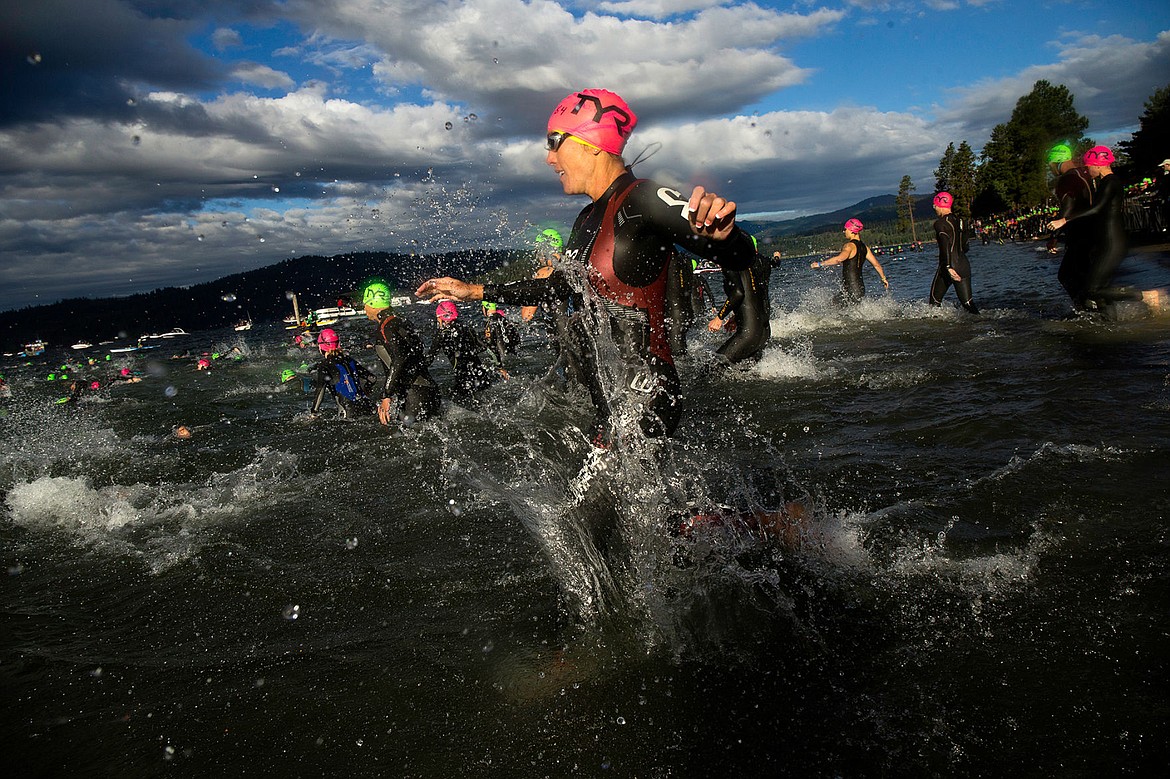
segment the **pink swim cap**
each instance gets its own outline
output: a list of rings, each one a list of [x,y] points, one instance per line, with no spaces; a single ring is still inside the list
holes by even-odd
[[[595,89],[587,89],[568,95],[552,112],[547,127],[548,132],[566,132],[607,152],[620,155],[630,135],[637,125],[637,117],[621,97],[607,90]]]
[[[850,232],[857,233],[859,234],[864,228],[863,222],[855,218],[851,218],[845,222],[844,229]]]
[[[1102,146],[1095,146],[1084,154],[1083,159],[1085,165],[1101,167],[1111,166],[1115,161],[1115,157],[1112,151],[1108,147]]]
[[[92,390],[96,390],[100,389],[101,385],[98,381],[93,381],[90,385],[90,389]]]
[[[323,352],[327,352],[337,349],[339,345],[339,337],[333,329],[329,328],[325,328],[319,334],[317,341],[319,349]]]
[[[120,375],[124,377],[128,376],[132,373],[129,369],[124,367],[120,371]]]
[[[954,199],[950,192],[943,191],[936,194],[933,199],[934,206],[948,209],[952,207]]]
[[[454,321],[458,315],[458,309],[452,301],[442,301],[436,306],[435,315],[438,320],[444,323],[449,323]]]

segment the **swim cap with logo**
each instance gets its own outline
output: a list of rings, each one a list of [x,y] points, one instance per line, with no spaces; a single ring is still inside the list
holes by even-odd
[[[1083,159],[1085,165],[1089,166],[1104,167],[1112,165],[1115,161],[1115,157],[1112,151],[1108,147],[1102,146],[1095,146],[1084,154]]]
[[[280,379],[282,383],[286,383],[294,379],[296,375],[292,369],[286,369],[282,371]]]
[[[863,222],[855,218],[848,219],[844,226],[845,230],[855,233],[860,233],[864,228]]]
[[[942,208],[951,208],[953,204],[953,196],[948,192],[944,191],[936,194],[933,199],[933,205]]]
[[[542,231],[536,242],[538,244],[548,244],[554,249],[559,250],[563,248],[563,241],[559,232],[551,227]]]
[[[490,315],[494,314],[497,310],[497,304],[493,302],[483,301],[482,304],[482,308],[485,315]]]
[[[362,296],[363,306],[378,309],[390,308],[392,295],[390,288],[385,282],[377,281],[372,281],[367,283],[363,289]]]
[[[458,317],[458,310],[454,303],[450,301],[442,301],[436,306],[435,315],[438,320],[445,323],[453,322]]]
[[[323,352],[333,351],[339,347],[339,337],[333,329],[329,328],[325,328],[320,333],[317,340],[318,347]]]
[[[630,135],[637,125],[637,117],[622,98],[613,92],[601,89],[586,89],[571,94],[559,103],[550,116],[547,126],[547,132],[565,132],[610,153],[620,155]]]
[[[1059,164],[1068,161],[1072,159],[1072,150],[1069,145],[1062,143],[1056,145],[1049,150],[1047,160],[1051,164]]]

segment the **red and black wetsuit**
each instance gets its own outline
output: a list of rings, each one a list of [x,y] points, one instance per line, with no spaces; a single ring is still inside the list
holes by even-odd
[[[544,301],[571,298],[591,314],[592,332],[609,332],[610,339],[592,339],[582,326],[575,329],[585,361],[584,373],[597,414],[591,437],[597,445],[607,445],[613,433],[613,416],[622,412],[636,415],[646,436],[669,435],[677,425],[681,409],[679,380],[673,361],[664,315],[668,264],[678,245],[723,267],[739,270],[749,266],[755,253],[750,237],[738,228],[727,240],[717,241],[692,233],[686,199],[678,192],[626,173],[615,180],[601,197],[580,212],[565,247],[564,256],[569,271],[580,267],[582,274],[556,270],[549,278],[485,285],[484,299],[516,305],[538,305]]]

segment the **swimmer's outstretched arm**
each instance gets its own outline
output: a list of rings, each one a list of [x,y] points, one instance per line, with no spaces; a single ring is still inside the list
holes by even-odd
[[[839,254],[827,260],[821,261],[815,261],[810,264],[810,268],[815,268],[826,267],[840,264],[852,258],[856,253],[856,248],[852,242],[845,244]]]
[[[469,283],[450,277],[441,277],[427,280],[418,287],[415,293],[416,297],[432,302],[443,300],[474,301],[483,299],[484,289],[483,285]]]

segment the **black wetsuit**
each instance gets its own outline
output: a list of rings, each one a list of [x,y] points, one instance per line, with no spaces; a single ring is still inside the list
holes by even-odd
[[[867,245],[859,239],[849,239],[854,246],[855,250],[854,256],[842,262],[842,291],[839,301],[847,304],[858,303],[865,295],[865,289],[862,274],[862,268],[869,251]]]
[[[329,354],[315,367],[315,385],[316,393],[310,413],[319,413],[327,393],[334,398],[341,417],[348,418],[372,413],[374,409],[373,403],[370,397],[375,381],[374,375],[341,350],[336,350]]]
[[[933,280],[930,292],[930,305],[941,306],[942,299],[949,287],[953,285],[962,307],[972,313],[979,313],[974,303],[970,278],[971,270],[966,254],[968,246],[968,238],[963,220],[952,213],[938,217],[933,224],[939,251],[939,264]],[[953,281],[948,269],[954,269],[962,278],[958,281]]]
[[[723,284],[727,299],[716,316],[726,321],[730,313],[734,315],[736,330],[730,339],[718,348],[717,352],[732,363],[750,359],[758,359],[770,337],[770,301],[768,292],[771,264],[766,257],[756,254],[750,268],[738,271],[723,270]]]
[[[391,309],[385,309],[379,313],[378,335],[375,341],[375,352],[382,363],[385,375],[379,400],[387,398],[398,401],[399,406],[398,417],[407,423],[437,414],[440,408],[440,395],[438,386],[429,374],[424,346],[413,325],[405,319],[394,315]]]
[[[1077,307],[1083,307],[1087,291],[1089,267],[1092,251],[1094,219],[1074,219],[1065,225],[1062,231],[1065,243],[1065,252],[1058,271],[1058,279]],[[1056,218],[1068,220],[1090,208],[1094,200],[1094,189],[1087,171],[1084,167],[1075,167],[1060,175],[1055,185],[1055,193],[1060,203],[1060,211]]]
[[[482,341],[495,356],[500,365],[504,365],[506,356],[516,354],[519,337],[511,322],[503,315],[497,311],[485,316]]]
[[[642,431],[649,436],[671,434],[679,422],[681,393],[665,323],[667,266],[677,244],[724,267],[746,269],[756,253],[748,234],[738,229],[723,242],[693,234],[682,194],[626,172],[612,183],[604,194],[580,212],[563,253],[571,269],[580,268],[583,274],[555,271],[549,278],[485,285],[484,299],[520,305],[536,305],[547,299],[571,299],[587,313],[590,327],[583,327],[585,319],[576,320],[575,336],[583,347],[583,371],[597,415],[590,435],[595,444],[606,446],[614,433],[613,415],[622,412],[637,416]],[[590,332],[608,332],[613,339],[592,340]],[[616,346],[616,359],[598,358]]]
[[[460,321],[454,321],[449,324],[437,326],[427,358],[427,364],[432,363],[438,352],[442,351],[450,362],[455,374],[454,384],[451,391],[452,396],[462,401],[470,400],[474,394],[490,385],[495,374],[494,370],[483,364],[480,355],[486,353],[490,354],[489,359],[496,363],[496,358],[486,348],[472,329]]]
[[[1118,267],[1127,253],[1127,240],[1124,222],[1124,186],[1116,175],[1110,174],[1097,180],[1095,200],[1089,208],[1070,216],[1068,224],[1075,225],[1079,222],[1089,221],[1091,247],[1086,268],[1082,304],[1091,308],[1106,308],[1115,301],[1140,299],[1140,294],[1128,289],[1118,289],[1111,286]]]

